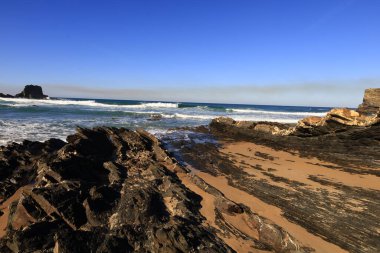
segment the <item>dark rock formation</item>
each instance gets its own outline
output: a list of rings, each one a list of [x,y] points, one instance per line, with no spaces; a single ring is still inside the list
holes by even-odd
[[[21,98],[38,99],[43,99],[47,98],[47,96],[43,94],[42,88],[40,86],[36,85],[26,85],[24,89],[21,93],[15,95],[16,98]]]
[[[379,112],[380,108],[380,88],[369,88],[371,89],[366,89],[364,94],[363,103],[360,105],[359,106],[358,110],[360,113],[369,114],[374,114]]]
[[[0,93],[0,97],[5,98],[13,98],[15,97],[9,94]]]
[[[26,85],[24,88],[24,90],[18,94],[17,94],[14,96],[7,94],[0,93],[0,97],[5,98],[19,98],[38,99],[45,99],[49,96],[43,94],[42,87],[37,85]]]
[[[111,128],[97,128],[93,129],[78,129],[77,133],[67,138],[68,144],[58,140],[51,140],[43,143],[26,141],[22,144],[14,144],[0,149],[0,179],[1,183],[0,204],[9,197],[16,199],[10,206],[6,233],[0,240],[0,252],[7,252],[105,252],[233,252],[229,247],[202,223],[204,219],[199,212],[201,198],[183,185],[173,169],[166,167],[165,161],[171,160],[160,146],[158,140],[142,130],[136,131]]]

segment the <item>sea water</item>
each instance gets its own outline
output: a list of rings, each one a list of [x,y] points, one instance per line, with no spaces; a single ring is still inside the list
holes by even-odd
[[[124,100],[92,99],[54,98],[42,100],[7,98],[0,98],[0,145],[12,142],[20,142],[25,139],[42,141],[52,138],[59,138],[65,140],[67,136],[74,133],[77,126],[83,127],[106,126],[124,127],[133,129],[141,127],[154,134],[161,134],[171,129],[181,127],[192,127],[209,124],[212,119],[221,116],[230,117],[236,120],[269,121],[284,123],[295,123],[306,116],[322,116],[332,108],[325,107],[289,106],[257,105],[227,104],[175,102],[140,101]],[[152,117],[162,117],[158,120],[152,120]]]

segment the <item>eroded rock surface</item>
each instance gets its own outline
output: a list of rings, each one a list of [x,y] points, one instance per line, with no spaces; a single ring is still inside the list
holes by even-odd
[[[369,114],[373,114],[378,113],[378,112],[380,109],[380,88],[369,88],[371,89],[366,89],[364,94],[363,103],[360,105],[359,106],[358,111],[362,113]]]
[[[380,124],[380,118],[379,113],[369,115],[360,113],[357,111],[346,108],[335,108],[330,111],[323,117],[318,117],[314,116],[305,118],[301,120],[295,125],[289,124],[284,124],[273,122],[236,121],[230,118],[221,117],[212,120],[211,126],[217,127],[219,124],[219,130],[223,131],[227,131],[229,129],[235,129],[235,132],[238,131],[247,133],[252,132],[259,132],[272,135],[285,136],[291,135],[305,137],[310,136],[310,137],[337,133],[355,129],[362,129]]]
[[[157,139],[143,131],[130,131],[125,129],[105,128],[79,129],[77,133],[67,138],[68,144],[54,139],[44,143],[34,142],[27,142],[0,148],[1,163],[0,178],[2,185],[0,195],[1,203],[12,196],[16,199],[9,207],[9,213],[5,234],[0,240],[0,252],[164,252],[234,252],[231,248],[202,224],[204,217],[199,213],[201,198],[183,185],[173,169],[165,165],[170,159],[160,147]],[[21,191],[15,192],[22,187]]]
[[[209,134],[219,142],[197,142],[194,136],[186,133],[186,138],[169,142],[177,159],[194,168],[194,173],[224,193],[229,199],[251,205],[251,210],[261,212],[276,224],[281,226],[300,241],[318,252],[377,252],[380,248],[380,236],[378,232],[380,227],[380,186],[378,182],[380,174],[380,129],[378,125],[369,127],[348,129],[347,131],[311,137],[291,136],[280,136],[225,124],[213,122]]]

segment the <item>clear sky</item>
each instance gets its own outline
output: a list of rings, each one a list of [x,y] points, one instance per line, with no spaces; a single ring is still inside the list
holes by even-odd
[[[42,85],[46,93],[51,96],[186,101],[221,102],[259,104],[355,106],[361,101],[365,87],[380,87],[380,0],[162,0],[104,0],[100,1],[68,0],[0,0],[0,92],[15,93],[30,83]]]

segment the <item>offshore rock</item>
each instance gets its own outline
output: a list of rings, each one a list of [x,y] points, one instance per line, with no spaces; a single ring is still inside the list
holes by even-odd
[[[16,98],[20,98],[37,99],[44,99],[48,97],[48,96],[43,94],[42,87],[37,85],[26,85],[23,91],[18,94],[15,95]]]
[[[371,89],[366,89],[364,94],[363,103],[359,105],[358,112],[366,114],[375,114],[379,112],[380,108],[380,88],[369,88]]]
[[[157,139],[143,130],[134,131],[106,127],[90,129],[78,129],[76,134],[69,136],[66,143],[59,140],[51,140],[44,143],[26,141],[22,144],[14,144],[0,149],[1,175],[0,205],[7,199],[14,200],[7,210],[7,221],[5,233],[0,235],[0,252],[57,252],[61,253],[92,252],[234,252],[203,223],[204,217],[199,213],[201,197],[191,191],[183,185],[173,169],[168,167],[165,162],[172,160],[161,147]]]
[[[13,98],[15,97],[9,94],[0,93],[0,98]]]

